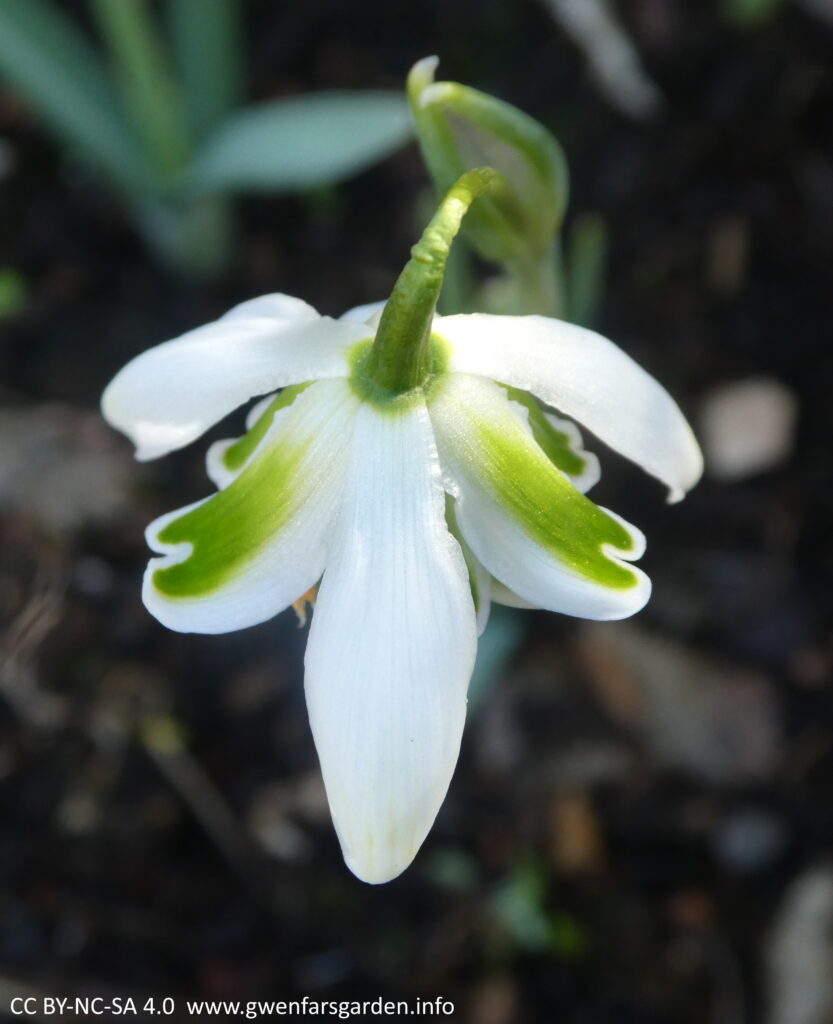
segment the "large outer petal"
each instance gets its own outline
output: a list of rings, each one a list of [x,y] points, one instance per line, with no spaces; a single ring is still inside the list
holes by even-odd
[[[221,633],[253,625],[272,617],[304,594],[320,577],[324,569],[326,548],[340,496],[352,425],[360,404],[345,381],[321,381],[308,388],[287,411],[287,415],[271,427],[256,455],[225,490],[202,502],[160,517],[147,528],[148,544],[163,556],[150,561],[145,575],[143,599],[149,611],[167,627],[182,632]]]
[[[429,407],[448,487],[456,497],[456,519],[467,543],[492,575],[526,602],[553,611],[595,619],[618,619],[637,612],[650,596],[650,580],[628,562],[644,553],[644,538],[639,531],[581,494],[535,443],[518,418],[502,389],[492,382],[473,376],[452,373],[443,381]]]
[[[304,381],[347,376],[349,369],[346,352],[352,344],[368,336],[368,329],[356,323],[311,316],[305,303],[280,296],[265,296],[235,308],[223,318],[141,353],[123,368],[109,384],[101,401],[105,419],[135,442],[137,459],[145,461],[185,446],[249,398]],[[282,309],[288,313],[283,319],[259,314]],[[294,313],[290,303],[299,303]]]
[[[430,422],[421,402],[400,413],[382,412],[366,404],[357,417],[341,512],[316,605],[306,657],[306,698],[332,813],[347,864],[358,877],[374,884],[391,880],[409,865],[427,834],[443,800],[457,759],[476,644],[475,615],[466,566],[459,546],[448,531],[444,515],[445,500]]]
[[[281,293],[270,293],[238,303],[219,318],[225,321],[258,318],[267,318],[277,320],[316,320],[321,315],[310,305],[301,299]]]
[[[377,326],[387,301],[383,300],[357,306],[352,308],[343,314],[340,319],[353,321],[373,326]]]
[[[702,455],[693,434],[676,403],[659,383],[613,343],[594,332],[565,322],[540,316],[509,317],[475,314],[438,318],[434,329],[451,343],[451,370],[481,375],[530,392],[588,428],[612,448],[632,460],[669,487],[669,501],[679,500],[698,480],[702,472]]]

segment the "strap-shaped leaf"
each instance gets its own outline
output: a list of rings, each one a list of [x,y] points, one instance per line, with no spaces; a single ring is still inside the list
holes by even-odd
[[[399,93],[379,92],[330,92],[271,102],[248,108],[230,117],[208,141],[191,168],[190,185],[197,190],[294,190],[333,183],[359,171],[388,155],[405,142],[412,132],[406,103]]]
[[[187,114],[192,132],[199,139],[215,128],[239,102],[243,76],[241,62],[243,41],[241,26],[242,6],[238,0],[168,0],[167,17],[172,44],[182,84]]]
[[[120,186],[132,191],[143,191],[152,182],[152,172],[114,97],[112,85],[96,53],[73,22],[53,4],[42,0],[0,0],[0,74],[65,141],[95,162]]]
[[[125,108],[133,119],[137,135],[141,138],[149,155],[162,175],[169,177],[177,175],[188,160],[190,148],[186,121],[179,86],[173,75],[168,55],[148,5],[140,0],[89,0],[90,8],[110,55],[116,77],[122,88]]]

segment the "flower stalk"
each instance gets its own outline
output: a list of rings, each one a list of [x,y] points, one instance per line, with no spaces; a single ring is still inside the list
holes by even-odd
[[[364,371],[365,376],[377,389],[396,395],[411,391],[423,385],[430,375],[432,360],[431,331],[451,246],[460,229],[463,219],[477,198],[500,190],[504,180],[500,173],[490,168],[478,168],[463,174],[448,192],[418,241],[411,250],[411,258],[401,273],[386,304]]]
[[[436,187],[442,192],[468,168],[488,165],[504,175],[505,187],[479,206],[464,226],[464,235],[480,257],[504,267],[510,299],[506,312],[560,316],[563,308],[558,286],[557,254],[554,245],[562,225],[568,194],[568,174],[565,158],[557,141],[546,127],[508,103],[456,82],[435,82],[436,56],[418,61],[408,76],[408,93],[421,150]]]

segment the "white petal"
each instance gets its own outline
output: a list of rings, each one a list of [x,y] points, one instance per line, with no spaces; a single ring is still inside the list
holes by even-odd
[[[219,440],[210,445],[206,454],[206,471],[209,478],[216,487],[222,490],[231,484],[245,467],[251,459],[256,458],[261,446],[274,436],[280,425],[288,416],[290,412],[290,407],[279,410],[273,415],[270,434],[263,439],[246,462],[238,468],[229,468],[224,459],[228,449],[237,444],[241,438],[231,438]],[[266,404],[267,408],[275,396],[269,396],[270,400]]]
[[[266,395],[255,403],[248,411],[246,415],[245,425],[247,431],[251,429],[268,408],[276,396],[274,393]]]
[[[352,426],[359,402],[345,381],[321,381],[308,388],[287,411],[288,415],[270,428],[255,457],[225,490],[205,500],[163,516],[147,527],[147,543],[163,556],[150,561],[144,579],[143,599],[149,611],[167,627],[182,632],[221,633],[250,626],[270,618],[306,593],[319,579],[324,569],[326,549],[340,496]]]
[[[473,552],[465,559],[469,570],[470,585],[473,590],[473,597],[475,601],[477,636],[481,636],[485,629],[490,615],[493,588],[496,581],[491,576],[488,571],[476,557]]]
[[[224,459],[228,450],[238,444],[241,438],[237,437],[218,440],[210,445],[206,455],[206,471],[209,478],[219,489],[223,489],[231,483],[242,470],[246,463],[231,469]],[[254,404],[247,412],[245,423],[247,432],[252,430],[276,399],[277,394],[273,393],[265,396]],[[275,418],[279,416],[284,419],[289,409],[281,409],[273,414],[271,424],[275,425]]]
[[[580,494],[525,432],[502,389],[489,380],[454,373],[445,380],[429,408],[449,489],[456,496],[456,518],[465,540],[491,574],[523,600],[541,608],[593,619],[613,619],[628,616],[642,608],[650,595],[650,581],[641,571],[626,563],[642,555],[645,543],[641,532]]]
[[[125,366],[107,387],[101,401],[104,418],[134,441],[138,460],[152,459],[189,443],[249,398],[289,385],[323,378],[342,377],[350,373],[346,352],[356,342],[368,336],[367,329],[353,323],[322,318],[273,319],[268,317],[237,319],[233,317],[217,321],[144,352]]]
[[[586,493],[600,480],[601,470],[598,458],[592,453],[585,450],[580,432],[574,423],[543,410],[534,397],[517,389],[508,389],[510,407],[516,414],[524,429],[535,441],[548,457],[582,493]]]
[[[582,436],[577,426],[570,420],[565,419],[549,412],[545,412],[545,418],[555,430],[566,435],[569,439],[572,449],[585,461],[585,468],[581,473],[575,474],[570,473],[566,474],[576,488],[585,494],[601,479],[601,467],[597,456],[593,453],[584,448]]]
[[[209,447],[206,458],[206,469],[209,477],[221,490],[228,486],[260,452],[268,436],[273,436],[280,422],[286,418],[293,402],[310,385],[301,385],[286,388],[278,394],[269,395],[262,401],[257,403],[246,419],[247,433],[241,437],[217,441]]]
[[[494,581],[488,571],[477,558],[466,542],[456,520],[454,502],[450,494],[446,494],[446,522],[453,536],[461,548],[469,576],[469,583],[476,614],[477,637],[481,636],[488,622],[490,614],[492,588]]]
[[[459,546],[446,529],[445,502],[429,417],[420,403],[397,415],[364,405],[357,418],[342,508],[315,609],[306,658],[306,689],[310,718],[333,816],[347,865],[360,879],[377,884],[392,879],[408,866],[425,838],[442,803],[457,759],[476,644],[475,615],[466,566]]]
[[[261,318],[268,318],[278,320],[311,320],[319,318],[319,313],[310,305],[301,299],[281,293],[272,293],[242,302],[233,307],[219,319],[224,320]]]
[[[387,300],[380,301],[356,306],[344,313],[340,319],[352,321],[377,327]]]
[[[480,314],[439,317],[435,329],[451,343],[450,369],[483,376],[529,391],[589,429],[610,446],[642,467],[669,487],[669,501],[678,500],[696,483],[702,472],[702,455],[686,419],[665,389],[617,346],[595,332],[554,319],[538,316],[510,317]]]
[[[492,601],[499,604],[520,609],[531,610],[537,609],[539,606],[535,605],[516,594],[498,580],[493,578],[491,582],[490,592]]]

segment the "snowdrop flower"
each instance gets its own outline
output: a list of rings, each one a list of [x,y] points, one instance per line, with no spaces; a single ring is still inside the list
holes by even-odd
[[[581,493],[598,477],[598,462],[582,448],[577,428],[546,411],[551,405],[662,481],[676,501],[701,475],[700,451],[678,407],[662,387],[611,342],[588,330],[541,316],[434,315],[448,249],[472,200],[494,185],[494,172],[466,173],[445,198],[385,305],[354,310],[339,321],[320,316],[302,300],[275,294],[242,303],[220,319],[139,355],[114,378],[103,396],[104,416],[133,440],[140,460],[156,458],[191,442],[235,408],[255,396],[270,395],[254,408],[243,438],[215,443],[208,452],[208,473],[219,489],[214,495],[156,519],[146,534],[156,554],[145,574],[143,599],[150,612],[169,628],[184,632],[220,633],[257,624],[285,609],[319,584],[306,656],[306,700],[333,818],[347,864],[360,879],[375,883],[391,880],[410,864],[439,811],[458,756],[477,638],[492,599],[601,620],[631,616],[649,599],[650,581],[632,562],[644,552],[643,534]]]

